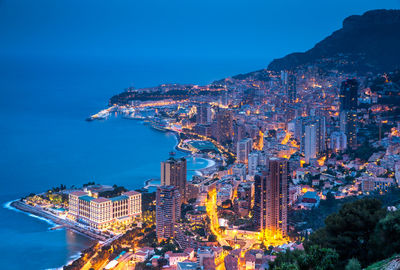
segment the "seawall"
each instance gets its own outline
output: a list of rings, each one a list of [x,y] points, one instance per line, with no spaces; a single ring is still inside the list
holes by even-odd
[[[15,201],[11,203],[11,206],[19,210],[39,216],[44,218],[50,220],[55,223],[61,225],[66,228],[75,231],[95,240],[104,241],[108,240],[105,236],[97,234],[80,227],[72,222],[69,221],[58,217],[46,212],[42,209],[28,205],[20,201]]]

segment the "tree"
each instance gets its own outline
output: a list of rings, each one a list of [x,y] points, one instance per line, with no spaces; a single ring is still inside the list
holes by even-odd
[[[351,258],[345,268],[345,270],[360,270],[362,269],[361,266],[360,262],[355,258]]]
[[[214,234],[210,234],[208,238],[208,241],[210,242],[214,242],[218,239],[217,238]]]
[[[389,257],[396,253],[400,253],[400,211],[399,210],[395,211],[386,213],[388,214],[382,219],[381,219],[377,225],[372,238],[371,248],[373,248],[377,254],[377,259],[381,259]]]
[[[317,246],[312,246],[306,250],[306,254],[307,254],[305,261],[300,264],[306,264],[308,267],[308,269],[323,270],[333,270],[337,269],[336,264],[337,266],[339,256],[336,252],[335,250],[328,248],[321,248]]]
[[[271,263],[271,268],[275,270],[276,269],[286,269],[290,270],[294,269],[303,270],[332,270],[337,269],[337,265],[339,256],[334,250],[327,248],[321,248],[317,246],[310,246],[305,251],[299,250],[295,250],[293,251],[287,250],[284,252],[279,253],[273,263]]]
[[[227,246],[226,245],[222,246],[224,250],[229,251],[231,251],[233,248],[231,246]]]
[[[295,264],[287,263],[285,263],[280,266],[275,267],[274,270],[299,270],[298,266]]]
[[[339,255],[341,263],[343,263],[352,258],[358,258],[361,264],[365,266],[374,261],[374,257],[366,251],[370,246],[370,238],[375,229],[375,227],[384,215],[386,210],[382,208],[381,202],[375,199],[364,198],[356,201],[344,204],[337,214],[335,213],[327,217],[325,221],[325,227],[318,230],[310,236],[310,239],[307,245],[316,245],[321,247],[335,249]]]
[[[289,265],[297,265],[300,257],[302,257],[306,256],[304,251],[298,250],[290,251],[292,250],[285,250],[287,251],[278,253],[276,259],[272,262],[271,263],[271,269],[288,269]],[[303,261],[303,259],[300,260]]]
[[[333,206],[335,202],[335,198],[334,194],[330,191],[329,191],[326,196],[326,204],[329,206]]]

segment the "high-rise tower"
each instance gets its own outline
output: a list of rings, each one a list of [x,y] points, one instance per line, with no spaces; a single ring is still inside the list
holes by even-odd
[[[211,110],[211,106],[208,104],[201,104],[197,106],[197,110],[196,121],[198,124],[210,124],[211,122],[212,113]]]
[[[237,162],[247,164],[248,162],[248,157],[252,149],[252,146],[253,142],[251,138],[246,138],[244,139],[243,139],[237,143]]]
[[[292,74],[291,73],[288,77],[287,84],[287,94],[289,102],[293,103],[296,100],[297,96],[296,80],[296,76]]]
[[[158,241],[164,240],[175,236],[175,230],[177,221],[180,219],[181,209],[181,199],[179,191],[177,187],[171,186],[158,186],[156,194],[156,232]]]
[[[359,85],[356,79],[349,79],[347,80],[342,82],[340,90],[340,111],[348,111],[355,110],[357,109],[358,99],[358,87]]]
[[[311,159],[315,159],[316,158],[317,150],[317,129],[316,124],[312,123],[314,124],[310,124],[305,127],[305,139],[304,137],[305,143],[305,147],[304,151],[305,157],[305,162],[309,164]]]
[[[232,140],[233,136],[233,114],[231,110],[221,110],[217,112],[216,116],[215,129],[214,133],[216,138],[218,142],[223,144],[228,142]]]
[[[259,230],[268,230],[274,233],[279,231],[283,236],[287,235],[288,186],[288,167],[286,159],[274,158],[269,159],[269,168],[268,172],[263,172],[255,175],[255,195],[254,216],[255,222]]]
[[[183,158],[179,159],[169,158],[167,161],[161,162],[161,186],[173,186],[177,187],[183,200],[185,200],[186,191],[187,173],[187,164],[186,159]]]

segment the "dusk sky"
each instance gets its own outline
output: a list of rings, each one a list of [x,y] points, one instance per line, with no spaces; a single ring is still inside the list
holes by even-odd
[[[387,269],[398,263],[400,256],[400,230],[392,225],[400,224],[400,11],[400,0],[0,0],[0,183],[0,253],[1,269],[15,270],[148,269],[149,265],[155,269],[248,269],[250,264],[255,269]],[[343,20],[353,15],[360,16],[309,53],[276,61],[266,70],[271,61],[293,53],[307,51],[342,27]]]
[[[279,1],[259,0],[223,1],[209,0],[198,1],[188,0],[157,0],[135,1],[130,0],[108,1],[101,0],[91,1],[71,0],[67,1],[41,0],[36,1],[10,0],[0,0],[0,53],[9,57],[16,55],[23,57],[99,57],[115,59],[146,59],[159,58],[169,59],[173,58],[188,59],[208,58],[213,59],[245,59],[258,64],[292,52],[306,50],[335,30],[340,28],[343,18],[353,14],[361,14],[367,10],[383,8],[400,8],[400,0],[375,1],[365,0],[350,1],[346,0],[328,1],[313,0],[307,1],[293,1],[285,0]]]

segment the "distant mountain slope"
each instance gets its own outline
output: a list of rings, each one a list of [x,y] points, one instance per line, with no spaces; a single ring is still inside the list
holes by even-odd
[[[316,64],[325,69],[336,69],[346,72],[353,72],[364,73],[369,71],[376,72],[383,72],[391,71],[400,67],[400,10],[373,10],[367,12],[362,15],[354,15],[346,18],[343,22],[343,27],[332,34],[317,44],[311,49],[303,53],[292,53],[282,58],[273,60],[268,66],[268,70],[291,70],[303,65]]]

